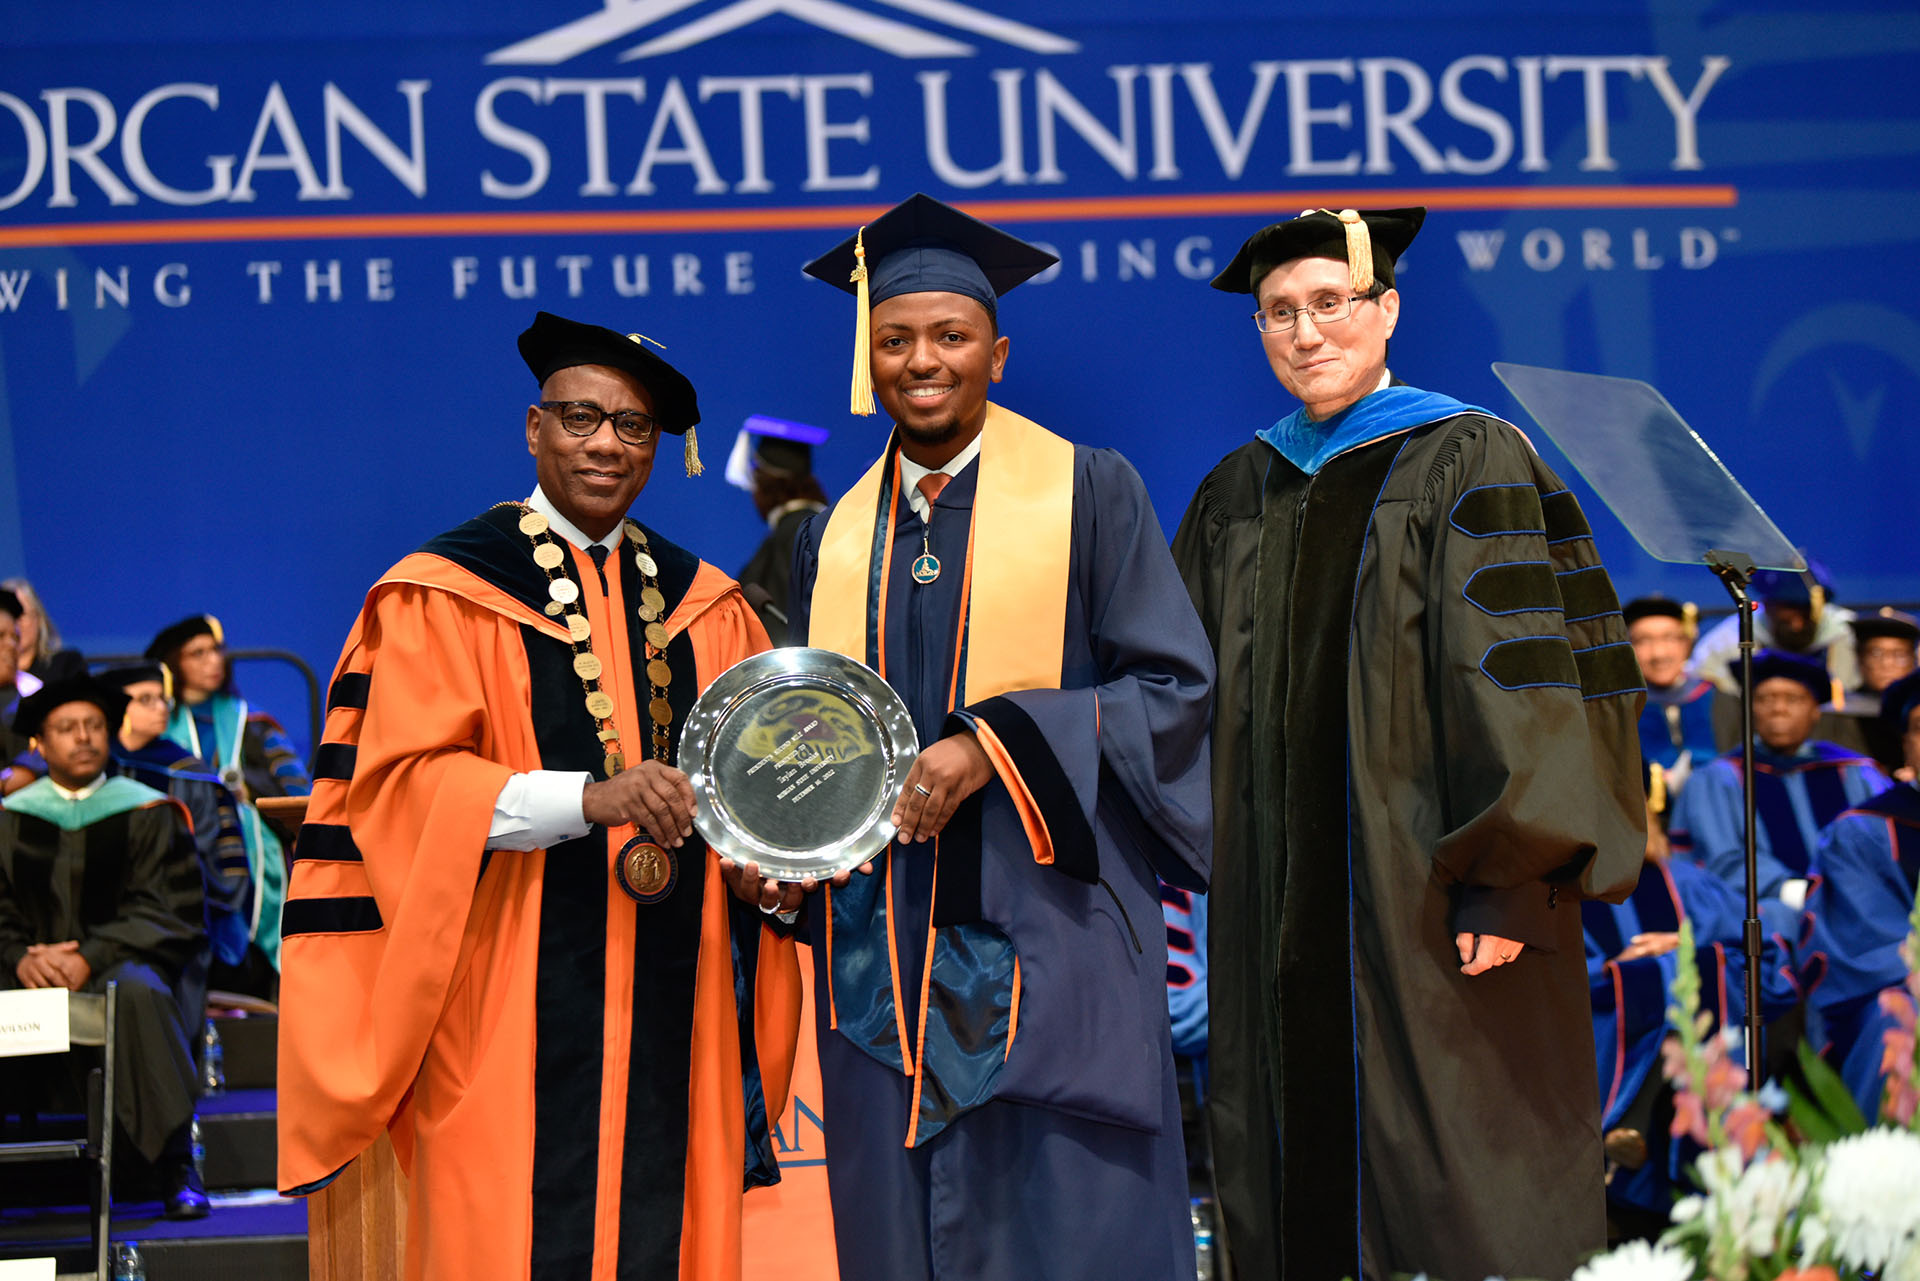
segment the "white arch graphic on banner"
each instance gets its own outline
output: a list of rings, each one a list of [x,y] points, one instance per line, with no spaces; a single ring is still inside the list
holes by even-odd
[[[977,52],[972,44],[836,0],[736,0],[732,4],[622,52],[622,62],[683,50],[739,29],[776,13],[785,15],[902,58],[961,57]],[[608,0],[604,9],[488,54],[488,64],[554,65],[633,35],[698,4],[702,0]],[[1037,53],[1066,54],[1080,50],[1076,41],[951,0],[874,0],[916,17]]]

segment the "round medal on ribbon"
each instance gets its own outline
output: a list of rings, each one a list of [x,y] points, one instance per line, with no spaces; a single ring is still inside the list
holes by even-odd
[[[677,881],[677,860],[672,851],[644,836],[638,836],[628,841],[621,849],[616,862],[616,877],[623,891],[636,901],[645,904],[657,903],[670,895]]]

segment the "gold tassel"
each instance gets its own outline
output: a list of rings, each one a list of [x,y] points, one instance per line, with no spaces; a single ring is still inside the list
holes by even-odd
[[[685,470],[688,477],[695,478],[702,476],[705,470],[699,456],[696,429],[690,425],[685,432],[683,447],[683,458]]]
[[[1830,703],[1836,708],[1842,708],[1846,701],[1846,691],[1842,682],[1837,678],[1830,678]]]
[[[1352,288],[1354,295],[1366,296],[1373,289],[1375,282],[1373,254],[1369,229],[1357,211],[1345,208],[1336,215],[1344,227]]]
[[[1659,763],[1652,763],[1649,770],[1650,778],[1647,804],[1650,812],[1655,816],[1664,813],[1667,807],[1667,793],[1666,770]]]
[[[1683,602],[1682,610],[1683,617],[1682,622],[1684,634],[1690,644],[1696,640],[1698,635],[1699,611],[1697,604],[1691,601]]]
[[[218,619],[210,614],[202,615],[209,627],[211,634],[217,645],[225,646],[223,628]]]
[[[174,698],[173,682],[171,670],[165,663],[159,664],[160,679],[163,689],[163,697],[170,705]]]
[[[856,284],[856,332],[850,402],[850,413],[870,417],[875,411],[872,386],[869,275],[865,259],[864,226],[857,232],[855,249],[856,265],[850,276],[850,282]]]
[[[1809,619],[1811,623],[1817,623],[1821,620],[1827,597],[1824,588],[1817,582],[1813,580],[1810,572],[1805,576],[1808,582],[1810,602]]]

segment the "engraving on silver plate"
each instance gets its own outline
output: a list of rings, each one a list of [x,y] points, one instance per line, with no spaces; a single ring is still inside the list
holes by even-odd
[[[821,649],[785,648],[750,657],[717,678],[694,704],[683,729],[679,764],[694,783],[696,826],[716,851],[727,858],[758,863],[763,874],[780,879],[824,878],[859,865],[884,848],[895,832],[890,818],[918,749],[917,736],[903,701],[874,671],[843,655]]]

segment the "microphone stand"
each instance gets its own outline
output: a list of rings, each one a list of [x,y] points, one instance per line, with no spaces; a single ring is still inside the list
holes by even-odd
[[[1750,1079],[1757,1084],[1762,1067],[1761,974],[1763,935],[1758,906],[1754,737],[1754,696],[1751,665],[1755,649],[1753,605],[1747,590],[1756,567],[1752,558],[1743,553],[1714,548],[1705,553],[1706,565],[1721,581],[1733,599],[1739,628],[1742,780],[1744,818],[1745,910],[1743,945],[1746,962],[1746,996],[1745,1029],[1746,1061]]]

